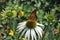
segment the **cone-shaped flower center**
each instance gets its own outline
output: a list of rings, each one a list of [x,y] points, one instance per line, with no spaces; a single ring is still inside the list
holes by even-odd
[[[30,28],[31,29],[36,27],[36,23],[38,23],[34,20],[27,20],[26,27]]]

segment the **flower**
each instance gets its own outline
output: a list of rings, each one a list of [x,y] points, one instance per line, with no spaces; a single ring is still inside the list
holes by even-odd
[[[22,18],[24,16],[24,12],[22,11],[20,11],[19,14]]]
[[[56,18],[55,14],[51,13],[49,15],[49,13],[45,15],[44,18],[49,22],[56,22]]]
[[[24,37],[29,40],[30,38],[30,34],[32,38],[30,39],[32,40],[36,39],[34,40],[40,39],[41,36],[42,38],[42,33],[43,31],[41,27],[39,26],[45,26],[36,22],[35,24],[34,20],[28,20],[27,21],[20,23],[19,24],[17,28],[18,28],[17,32],[18,30],[20,34],[21,32],[19,39],[21,39],[24,34],[25,36]],[[33,23],[31,22],[33,21]],[[34,28],[34,26],[35,26],[35,27]],[[36,36],[36,34],[37,34],[37,35]]]
[[[5,17],[5,13],[2,13],[1,16],[4,17]]]
[[[17,14],[16,10],[12,10],[12,12],[14,16],[14,18]]]
[[[6,16],[9,17],[16,17],[17,13],[16,10],[11,10],[13,11],[9,10],[7,11],[6,12]]]
[[[13,17],[13,12],[12,14],[11,10],[9,10],[6,12],[6,16],[11,17]]]
[[[9,35],[14,36],[14,31],[12,30],[10,30]]]
[[[37,20],[36,15],[36,10],[34,10],[31,14],[28,20],[23,22],[19,23],[17,29],[19,30],[17,30],[20,35],[19,38],[21,40],[22,36],[23,37],[28,40],[38,40],[42,37],[42,33],[43,31],[41,27],[41,26],[45,26],[44,25],[37,23],[36,18]]]

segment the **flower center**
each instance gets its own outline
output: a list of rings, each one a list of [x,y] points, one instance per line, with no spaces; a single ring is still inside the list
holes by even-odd
[[[27,27],[31,29],[36,27],[36,21],[34,20],[27,20],[26,27]]]

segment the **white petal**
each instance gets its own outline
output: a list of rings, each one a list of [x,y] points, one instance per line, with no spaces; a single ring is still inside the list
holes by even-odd
[[[35,40],[33,39],[37,40],[35,31],[33,30],[35,29],[31,29],[31,32],[32,40]]]
[[[17,32],[18,30],[19,32],[17,33],[20,33],[25,27],[26,26],[18,28]]]
[[[29,38],[27,39],[30,40],[30,29],[26,32],[25,37],[25,38]]]
[[[17,28],[19,28],[23,26],[25,26],[26,22],[21,22],[23,23],[19,23]]]
[[[37,23],[37,25],[41,26],[45,26],[42,24]]]
[[[35,29],[36,32],[38,36],[38,40],[39,40],[40,36],[39,32],[37,32],[39,31]]]
[[[33,30],[31,30],[31,34],[32,40],[34,40],[33,35],[34,37],[33,33],[34,34]]]
[[[40,33],[40,34],[42,38],[42,32],[43,32],[42,28],[37,26],[35,29],[36,30]]]
[[[25,22],[27,21],[23,22],[22,22],[17,25],[20,25],[27,23]]]
[[[27,30],[27,28],[25,29],[24,30],[20,36],[20,38],[18,39],[22,39],[21,38]]]
[[[24,25],[26,24],[22,25],[18,25],[17,29],[18,28],[26,26]]]
[[[21,27],[17,29],[20,30],[26,27],[24,26]]]

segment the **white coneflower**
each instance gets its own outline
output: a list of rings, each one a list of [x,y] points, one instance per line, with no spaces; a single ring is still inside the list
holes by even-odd
[[[30,19],[24,22],[22,22],[18,24],[17,30],[18,29],[17,31],[20,31],[18,33],[20,33],[19,39],[21,40],[21,38],[23,38],[24,37],[25,39],[27,39],[27,40],[39,40],[42,37],[42,32],[43,32],[42,28],[40,26],[44,26],[44,25],[37,23],[37,21],[35,20],[36,16],[34,16],[35,15],[35,11],[33,11],[31,15],[32,15],[32,18],[29,18]],[[34,14],[33,16],[32,14]],[[30,17],[31,17],[31,16]]]

